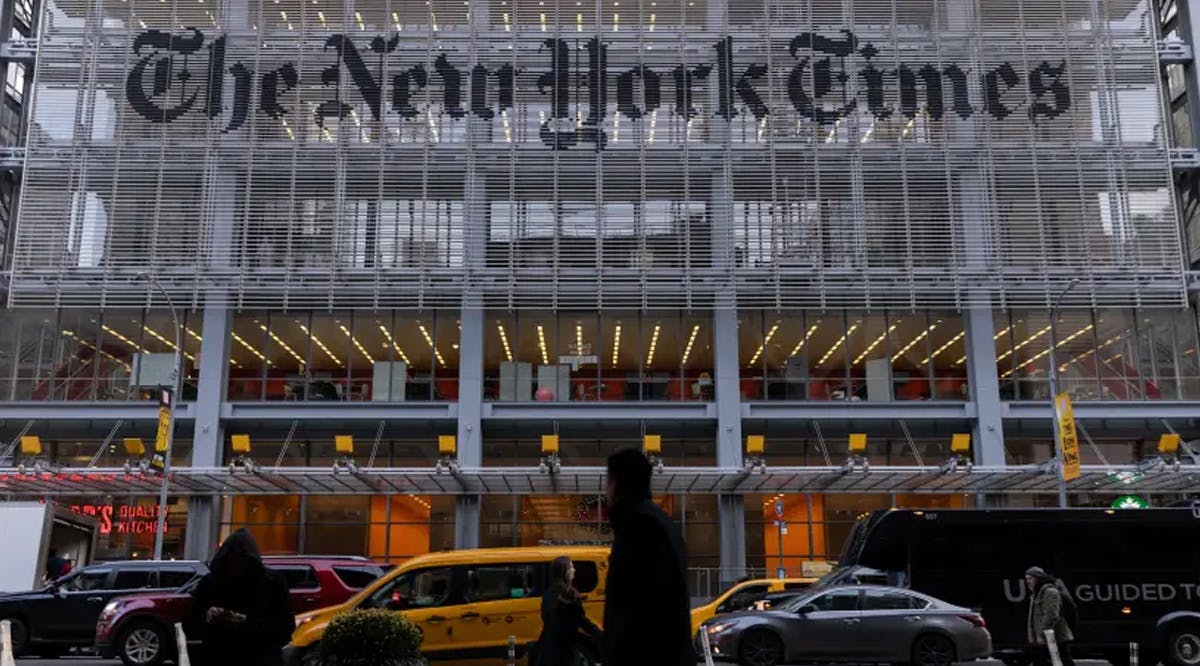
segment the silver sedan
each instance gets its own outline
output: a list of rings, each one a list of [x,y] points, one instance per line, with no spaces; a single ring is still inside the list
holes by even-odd
[[[916,666],[949,666],[956,662],[987,658],[992,652],[991,638],[983,618],[976,613],[909,590],[876,586],[854,586],[810,591],[770,610],[741,612],[717,616],[705,622],[697,635],[697,649],[703,656],[703,639],[706,634],[713,658],[723,661],[734,661],[744,666],[773,666],[803,662],[830,662],[912,664]]]

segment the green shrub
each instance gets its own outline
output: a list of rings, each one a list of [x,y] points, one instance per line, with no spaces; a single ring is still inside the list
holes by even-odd
[[[418,666],[425,663],[419,651],[423,636],[419,628],[396,612],[380,609],[353,611],[339,615],[332,620],[324,632],[320,647],[320,661],[323,666]]]

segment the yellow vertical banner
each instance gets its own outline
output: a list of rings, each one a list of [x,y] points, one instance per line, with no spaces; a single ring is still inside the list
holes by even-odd
[[[155,454],[151,460],[151,467],[160,471],[164,470],[170,431],[173,426],[171,409],[173,396],[170,390],[165,388],[160,390],[158,425],[155,440]]]
[[[1069,481],[1079,478],[1081,471],[1078,436],[1070,398],[1068,393],[1060,393],[1055,398],[1057,421],[1057,425],[1061,450],[1064,480]]]

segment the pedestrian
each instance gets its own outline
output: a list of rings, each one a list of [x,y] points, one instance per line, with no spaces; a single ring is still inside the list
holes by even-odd
[[[280,574],[267,569],[263,564],[258,546],[249,532],[243,528],[236,531],[225,540],[210,564],[210,572],[201,580],[192,594],[193,598],[188,626],[199,633],[203,643],[203,662],[219,666],[282,666],[282,649],[290,640],[295,627],[286,579]]]
[[[575,666],[581,662],[581,654],[589,657],[592,662],[597,654],[601,633],[599,628],[586,616],[582,599],[573,585],[575,569],[569,557],[561,556],[551,562],[549,572],[549,585],[542,598],[541,613],[543,628],[537,643],[537,651],[533,666]]]
[[[48,583],[53,583],[71,573],[71,564],[65,553],[60,551],[53,553],[47,562],[45,576]]]
[[[612,454],[607,460],[607,496],[613,539],[605,592],[603,666],[694,666],[697,660],[692,644],[689,595],[686,583],[686,553],[681,531],[651,499],[650,486],[652,467],[645,455],[637,449],[625,449]]]
[[[1027,624],[1029,641],[1033,652],[1035,666],[1047,666],[1052,663],[1045,631],[1052,629],[1062,666],[1075,666],[1070,654],[1070,644],[1074,638],[1071,626],[1068,621],[1074,602],[1064,584],[1041,568],[1034,566],[1025,571],[1025,580],[1030,593],[1030,605]]]

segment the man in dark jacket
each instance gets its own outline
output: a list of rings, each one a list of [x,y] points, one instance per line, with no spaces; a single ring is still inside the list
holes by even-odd
[[[652,467],[647,458],[637,449],[626,449],[609,456],[607,470],[607,495],[610,521],[614,534],[605,593],[603,662],[605,666],[694,666],[697,660],[692,645],[689,596],[686,584],[685,546],[680,530],[662,510],[651,501],[650,486]]]
[[[210,564],[210,573],[203,578],[192,593],[193,599],[188,628],[203,640],[202,662],[214,666],[282,666],[281,650],[290,640],[295,627],[286,578],[264,567],[256,542],[247,530],[239,529],[227,538]]]

